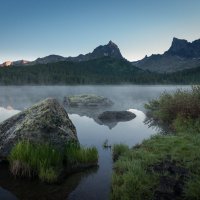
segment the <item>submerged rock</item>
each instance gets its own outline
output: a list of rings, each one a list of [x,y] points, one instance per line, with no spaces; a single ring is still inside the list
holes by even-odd
[[[48,143],[62,149],[66,143],[71,140],[74,140],[78,142],[78,140],[75,126],[73,124],[69,118],[67,113],[63,107],[54,99],[49,98],[43,101],[42,101],[28,109],[8,119],[0,124],[0,158],[6,159],[10,152],[12,148],[18,141],[23,140],[28,140],[32,142],[39,143]]]
[[[124,122],[129,121],[135,118],[137,116],[133,113],[128,111],[106,111],[102,113],[98,116],[98,120],[97,120],[99,124],[102,124],[107,126],[111,129],[115,126],[116,126],[118,122]]]
[[[64,104],[68,106],[75,107],[85,107],[83,106],[90,107],[95,107],[112,106],[113,104],[113,102],[107,98],[104,97],[91,94],[81,94],[83,95],[78,95],[68,96],[64,98]]]
[[[133,113],[128,111],[106,111],[104,112],[97,117],[103,122],[116,122],[125,121],[129,121],[135,118],[137,116]]]

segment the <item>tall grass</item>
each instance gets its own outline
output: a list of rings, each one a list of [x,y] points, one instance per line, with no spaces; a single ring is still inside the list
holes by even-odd
[[[95,147],[87,148],[80,147],[79,145],[72,143],[71,144],[67,144],[65,152],[65,156],[67,161],[67,163],[72,164],[97,164],[98,160],[98,152],[96,148]]]
[[[57,181],[59,175],[60,175],[61,170],[69,164],[72,169],[74,165],[80,165],[85,164],[89,165],[93,164],[93,165],[97,164],[98,160],[98,153],[96,147],[88,148],[83,148],[76,144],[71,145],[67,145],[65,150],[63,152],[59,151],[52,146],[48,144],[35,144],[28,141],[19,141],[13,148],[9,156],[9,160],[11,173],[15,176],[25,177],[29,177],[29,178],[37,176],[43,181],[51,183]]]
[[[115,144],[112,149],[112,153],[113,159],[114,161],[118,160],[119,157],[127,152],[128,152],[129,148],[127,145],[123,144]]]
[[[28,141],[22,141],[18,143],[17,143],[12,150],[9,157],[10,165],[10,169],[13,175],[18,176],[29,177],[33,177],[37,175],[43,180],[45,181],[52,182],[56,180],[58,176],[59,172],[59,171],[62,167],[63,155],[49,144],[35,144],[31,143]]]
[[[147,104],[145,106],[148,112],[149,116],[163,123],[166,123],[172,125],[175,121],[178,118],[182,120],[187,119],[185,120],[193,119],[191,120],[196,120],[200,118],[200,86],[192,86],[191,90],[187,90],[179,89],[174,93],[168,93],[164,92],[159,98],[151,101]]]

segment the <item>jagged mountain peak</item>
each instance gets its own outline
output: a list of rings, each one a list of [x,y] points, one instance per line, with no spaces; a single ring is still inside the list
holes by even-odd
[[[165,53],[165,55],[171,55],[178,56],[184,58],[199,58],[200,56],[200,40],[196,40],[192,42],[188,42],[187,40],[183,39],[179,39],[174,37],[170,48]]]
[[[116,44],[110,40],[107,45],[101,45],[95,48],[92,52],[93,53],[84,54],[86,55],[80,54],[79,56],[75,57],[65,57],[58,55],[53,54],[43,57],[40,58],[40,57],[35,60],[31,62],[17,62],[5,63],[4,65],[8,66],[9,65],[19,65],[17,64],[26,65],[42,64],[53,63],[63,61],[68,61],[77,62],[86,61],[103,57],[108,56],[106,57],[111,57],[117,59],[123,59],[123,57],[121,54],[120,50]],[[0,66],[4,66],[2,65],[4,64],[0,65]]]
[[[186,69],[194,68],[200,66],[200,39],[196,40],[192,42],[188,42],[187,40],[174,37],[170,47],[164,54],[154,55],[152,55],[136,62],[133,62],[133,64],[142,69],[145,70],[153,71],[158,72],[171,72],[180,71]]]
[[[111,39],[107,45],[110,46],[117,47],[118,49],[118,47]]]
[[[108,44],[106,45],[101,45],[94,49],[95,50],[91,53],[95,58],[107,56],[112,57],[118,59],[123,59],[123,55],[122,57],[120,50],[116,44],[110,40]]]
[[[174,36],[171,46],[167,52],[166,50],[166,54],[176,54],[176,52],[180,51],[180,50],[188,48],[189,44],[190,44],[187,40],[183,39],[179,39],[175,37]]]

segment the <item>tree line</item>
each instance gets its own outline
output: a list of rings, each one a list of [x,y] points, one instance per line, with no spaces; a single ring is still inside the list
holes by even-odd
[[[12,66],[4,68],[0,68],[0,84],[3,85],[61,85],[71,84],[69,85],[78,84],[120,84],[124,83],[133,84],[196,84],[200,83],[200,67],[188,70],[167,74],[161,74],[142,70],[134,66],[129,62],[125,60],[118,60],[111,58],[106,57],[106,58],[97,59],[83,62],[63,62],[44,64],[40,64],[25,66]]]

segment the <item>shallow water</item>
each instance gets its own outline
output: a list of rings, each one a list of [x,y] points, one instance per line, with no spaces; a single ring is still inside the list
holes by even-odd
[[[60,185],[47,185],[34,180],[35,181],[23,180],[17,180],[10,176],[8,171],[5,167],[0,165],[0,187],[4,188],[12,193],[20,199],[69,199],[73,200],[78,199],[103,199],[105,200],[109,198],[110,188],[111,184],[112,164],[111,152],[110,149],[103,149],[102,144],[107,139],[109,144],[124,143],[130,146],[130,147],[138,143],[156,133],[156,130],[144,124],[145,115],[144,104],[148,101],[159,96],[164,90],[168,91],[172,91],[183,86],[151,86],[121,85],[119,86],[22,86],[24,87],[16,86],[0,87],[0,121],[2,121],[18,111],[15,110],[23,110],[37,102],[48,97],[52,97],[57,98],[62,104],[64,96],[68,95],[85,93],[101,95],[109,98],[115,103],[111,110],[129,110],[136,114],[136,118],[127,122],[121,122],[107,126],[99,124],[95,118],[96,111],[92,109],[90,110],[70,110],[69,113],[70,118],[76,127],[79,140],[82,145],[89,146],[97,146],[99,153],[99,168],[76,174],[70,176],[65,182]],[[2,193],[0,189],[0,200]]]

